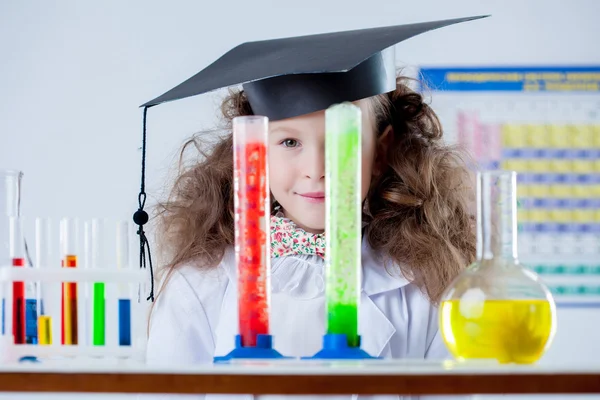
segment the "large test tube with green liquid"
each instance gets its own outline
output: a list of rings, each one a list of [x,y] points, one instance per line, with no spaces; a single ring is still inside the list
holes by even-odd
[[[326,229],[326,289],[328,318],[327,334],[346,334],[349,347],[360,347],[358,331],[358,308],[360,297],[361,233],[361,109],[349,102],[332,106],[326,110]]]

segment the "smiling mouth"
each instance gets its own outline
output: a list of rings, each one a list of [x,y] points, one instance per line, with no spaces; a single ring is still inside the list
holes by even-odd
[[[312,203],[323,203],[325,200],[325,194],[322,192],[309,192],[307,193],[297,193],[299,196],[308,201]]]

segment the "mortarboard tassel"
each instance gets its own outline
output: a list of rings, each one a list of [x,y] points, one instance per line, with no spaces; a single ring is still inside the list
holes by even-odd
[[[154,302],[154,283],[152,261],[149,243],[145,234],[143,227],[149,220],[149,217],[147,213],[144,209],[146,199],[145,184],[146,143],[146,129],[147,109],[150,107],[144,107],[143,118],[142,158],[141,181],[140,191],[138,197],[138,202],[139,208],[133,215],[133,221],[138,227],[137,233],[140,239],[140,268],[146,268],[146,251],[147,249],[148,264],[150,268],[151,285],[150,292],[147,300]]]

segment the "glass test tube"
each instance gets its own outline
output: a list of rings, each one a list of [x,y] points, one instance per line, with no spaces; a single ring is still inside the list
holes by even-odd
[[[53,285],[48,282],[44,283],[38,282],[37,289],[37,314],[38,318],[37,329],[37,340],[39,345],[53,345],[53,315],[55,315],[57,301],[58,301],[57,293],[51,290]],[[53,241],[52,229],[53,229],[52,221],[47,218],[38,218],[35,225],[36,237],[36,250],[35,267],[41,269],[48,269],[57,266],[53,258],[54,254],[52,245]]]
[[[269,239],[269,197],[267,149],[268,118],[260,116],[251,116],[247,117],[237,117],[233,121],[234,155],[235,250],[238,279],[239,332],[243,346],[256,347],[257,335],[269,335],[270,252]]]
[[[20,217],[21,185],[23,173],[17,170],[0,170],[0,266],[5,267],[14,265],[14,261],[12,255],[13,252],[11,234],[11,228],[14,224],[13,219]],[[1,299],[1,315],[2,335],[13,336],[13,330],[12,323],[13,321],[13,307],[11,302],[13,298],[12,292],[13,286],[12,282],[7,282],[3,287]]]
[[[95,346],[104,346],[106,343],[106,290],[104,282],[94,282],[92,290],[92,344]],[[100,219],[94,219],[90,221],[89,244],[88,252],[89,254],[89,268],[96,269],[103,269],[108,267],[106,252],[107,248],[105,238],[105,222]]]
[[[25,332],[26,336],[25,339],[27,344],[38,344],[38,328],[37,305],[37,290],[38,282],[33,281],[31,282],[25,282],[25,313],[26,325]]]
[[[12,304],[12,325],[14,341],[15,344],[26,344],[26,323],[25,288],[25,282],[21,281],[13,281]],[[10,217],[10,243],[12,266],[18,268],[25,268],[25,258],[24,241],[22,225],[22,220],[17,217]]]
[[[32,280],[30,281],[24,282],[25,298],[25,344],[38,344],[38,322],[37,289],[39,282]],[[34,268],[30,260],[29,264],[26,259],[27,258],[27,252],[25,249],[25,234],[22,234],[21,239],[21,245],[23,250],[24,262],[24,268]]]
[[[78,286],[76,282],[63,282],[62,286],[61,307],[61,343],[64,345],[78,345],[78,294],[77,292]],[[61,221],[61,241],[62,249],[61,260],[63,268],[77,268],[78,264],[78,235],[79,225],[76,219],[66,218]]]
[[[345,334],[350,347],[360,347],[358,332],[358,308],[360,296],[361,232],[361,110],[353,104],[346,103],[333,106],[326,110],[326,155],[325,159],[326,171],[326,287],[328,317],[327,334]]]
[[[132,346],[132,326],[131,301],[133,294],[133,285],[129,284],[119,284],[118,315],[118,324],[119,346]],[[129,226],[128,222],[119,222],[116,229],[117,247],[116,245],[117,267],[120,270],[127,270],[129,267]]]

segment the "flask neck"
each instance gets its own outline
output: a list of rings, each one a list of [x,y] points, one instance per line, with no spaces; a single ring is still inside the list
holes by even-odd
[[[517,252],[516,178],[516,173],[511,171],[488,171],[478,173],[477,178],[477,256],[478,260],[502,259],[508,261],[516,261],[518,257]]]

